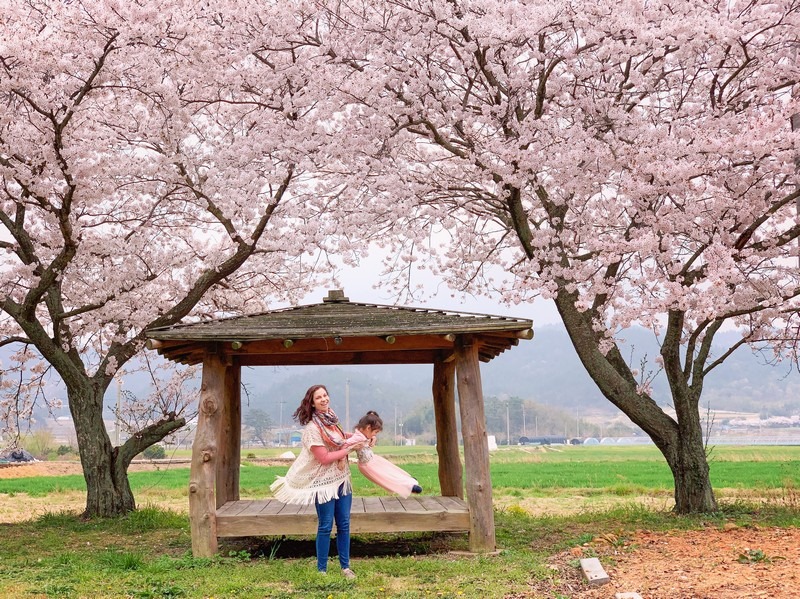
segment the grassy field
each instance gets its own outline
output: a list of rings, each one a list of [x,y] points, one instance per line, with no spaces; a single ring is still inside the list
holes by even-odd
[[[492,480],[496,503],[497,542],[501,554],[492,557],[454,556],[449,550],[466,549],[466,534],[361,535],[353,539],[353,566],[360,577],[355,581],[344,580],[333,568],[326,578],[315,574],[312,538],[223,540],[218,558],[193,559],[186,514],[148,506],[122,519],[82,521],[70,512],[47,513],[27,522],[0,525],[2,556],[0,560],[0,597],[244,597],[318,597],[326,599],[380,597],[569,597],[565,595],[535,593],[563,575],[547,567],[547,557],[605,533],[621,545],[635,529],[666,530],[730,525],[800,526],[800,500],[795,490],[800,488],[800,447],[714,448],[711,460],[712,476],[722,508],[718,514],[690,517],[675,516],[667,509],[646,508],[631,499],[640,495],[670,496],[671,476],[659,453],[652,447],[591,447],[542,450],[513,448],[492,453]],[[81,476],[0,479],[0,493],[13,494],[24,502],[29,495],[48,496],[84,488]],[[189,468],[172,466],[157,471],[130,473],[136,495],[185,495]],[[428,493],[437,493],[435,452],[430,448],[384,448],[380,450],[418,477]],[[525,507],[537,496],[546,496],[565,503],[576,497],[602,497],[613,502],[605,509],[584,509],[565,515],[543,515]],[[242,496],[262,497],[275,475],[285,472],[286,466],[266,466],[245,462],[241,472]],[[383,494],[353,469],[356,495]],[[747,491],[746,500],[732,491]],[[266,452],[258,458],[275,457]]]
[[[567,490],[603,491],[615,495],[671,493],[672,476],[660,453],[653,447],[577,447],[545,450],[512,448],[499,450],[491,455],[491,476],[495,493],[546,495],[560,494]],[[714,449],[710,465],[712,484],[719,489],[743,489],[766,490],[800,486],[800,446],[772,447],[725,447]],[[413,474],[430,495],[438,493],[438,466],[433,448],[414,448],[414,453],[398,451],[406,448],[384,447],[381,452]],[[0,493],[26,493],[32,496],[41,496],[71,490],[85,491],[84,477],[78,475],[11,479],[0,480]],[[165,464],[161,470],[148,472],[131,472],[130,480],[134,493],[153,488],[184,491],[188,484],[189,468],[186,464],[172,465]],[[245,460],[241,468],[241,493],[243,497],[261,497],[277,475],[284,474],[288,466],[264,466]],[[353,468],[353,474],[361,494],[378,495],[382,490],[370,484]]]

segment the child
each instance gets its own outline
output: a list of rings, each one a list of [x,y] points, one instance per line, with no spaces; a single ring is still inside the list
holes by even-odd
[[[374,454],[370,447],[366,446],[357,450],[359,470],[367,479],[381,487],[404,498],[408,498],[411,493],[417,494],[423,492],[417,480],[404,471],[381,456]],[[347,446],[368,441],[373,444],[376,437],[382,431],[383,425],[382,420],[376,412],[370,411],[359,420],[352,435],[344,442]]]

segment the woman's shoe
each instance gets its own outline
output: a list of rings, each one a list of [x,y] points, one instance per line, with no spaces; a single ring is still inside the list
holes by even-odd
[[[345,568],[341,570],[344,577],[350,579],[354,579],[356,578],[356,574],[349,568]]]
[[[420,494],[422,493],[422,489],[421,486],[417,485],[414,485],[411,490],[412,493],[416,494]]]

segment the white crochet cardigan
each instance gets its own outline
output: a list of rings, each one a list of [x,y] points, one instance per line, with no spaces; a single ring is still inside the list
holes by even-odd
[[[284,503],[309,505],[316,501],[323,503],[339,497],[339,488],[344,483],[342,496],[352,493],[349,463],[347,458],[325,465],[321,464],[313,455],[310,448],[314,446],[324,446],[321,432],[313,420],[305,426],[302,433],[302,450],[284,477],[277,477],[270,487],[275,498]]]

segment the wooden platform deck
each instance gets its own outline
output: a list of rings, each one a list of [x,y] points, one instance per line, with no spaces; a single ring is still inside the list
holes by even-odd
[[[407,499],[396,497],[354,497],[351,513],[351,533],[454,531],[468,531],[470,527],[469,509],[465,501],[455,497],[415,496]],[[290,535],[315,535],[317,528],[317,518],[314,505],[306,506],[284,504],[274,499],[260,500],[241,500],[227,502],[216,511],[217,537],[226,537]]]

